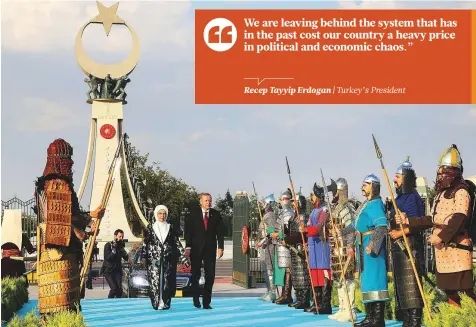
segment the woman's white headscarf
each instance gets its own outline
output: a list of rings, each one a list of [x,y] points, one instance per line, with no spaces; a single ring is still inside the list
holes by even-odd
[[[155,220],[152,226],[154,231],[161,243],[165,243],[164,242],[169,232],[170,228],[170,224],[168,224],[165,220],[164,222],[160,222],[157,217],[159,212],[162,210],[164,210],[166,214],[166,220],[168,216],[168,209],[166,206],[162,205],[158,205],[154,210],[154,216]]]
[[[168,208],[166,206],[162,205],[158,205],[154,210],[154,217],[157,221],[157,217],[160,210],[165,210],[167,218],[168,216]]]

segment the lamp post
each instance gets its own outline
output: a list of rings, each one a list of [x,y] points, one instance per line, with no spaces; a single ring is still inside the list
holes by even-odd
[[[183,234],[184,230],[185,219],[188,215],[190,212],[188,208],[184,208],[181,213],[180,218],[180,227],[182,231]]]

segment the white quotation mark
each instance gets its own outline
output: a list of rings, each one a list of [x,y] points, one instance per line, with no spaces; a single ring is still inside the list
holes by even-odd
[[[230,20],[223,18],[215,18],[209,22],[206,26],[204,30],[204,40],[208,47],[213,50],[219,52],[223,52],[231,49],[234,45],[237,39],[237,30],[234,24]]]

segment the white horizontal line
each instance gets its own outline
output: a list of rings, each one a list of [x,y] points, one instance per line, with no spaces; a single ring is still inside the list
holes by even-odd
[[[243,78],[246,80],[256,80],[258,81],[258,85],[259,85],[266,80],[294,80],[294,78],[264,78],[261,80],[257,77],[252,77],[250,78]]]

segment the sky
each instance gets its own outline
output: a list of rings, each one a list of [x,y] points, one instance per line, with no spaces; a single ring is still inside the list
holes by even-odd
[[[194,105],[194,9],[323,8],[369,9],[382,8],[476,8],[471,2],[443,1],[408,2],[386,1],[266,1],[260,2],[192,1],[121,1],[117,14],[136,30],[141,42],[141,58],[126,89],[128,103],[124,108],[124,125],[132,143],[143,154],[149,153],[150,162],[159,161],[161,167],[201,191],[223,196],[228,188],[232,193],[243,190],[251,194],[253,180],[261,197],[274,192],[276,196],[289,186],[284,156],[289,160],[295,188],[308,195],[315,181],[321,182],[320,171],[321,167],[327,179],[343,177],[348,180],[350,192],[360,196],[360,185],[365,175],[373,173],[382,178],[381,166],[375,155],[371,134],[376,134],[390,178],[408,154],[418,175],[434,180],[439,157],[445,148],[455,143],[461,151],[467,176],[476,175],[476,106],[467,105]],[[1,100],[1,200],[7,200],[15,196],[25,201],[32,197],[34,181],[44,170],[47,146],[56,138],[64,138],[74,146],[75,186],[79,187],[85,164],[90,123],[91,107],[86,101],[87,86],[74,56],[74,40],[78,29],[98,12],[94,1],[2,1]],[[121,26],[113,26],[108,39],[101,25],[92,25],[85,31],[83,41],[87,52],[93,59],[107,63],[114,63],[126,57],[132,43],[128,32]],[[89,197],[88,188],[82,204],[87,206]],[[104,1],[106,7],[115,3]]]

